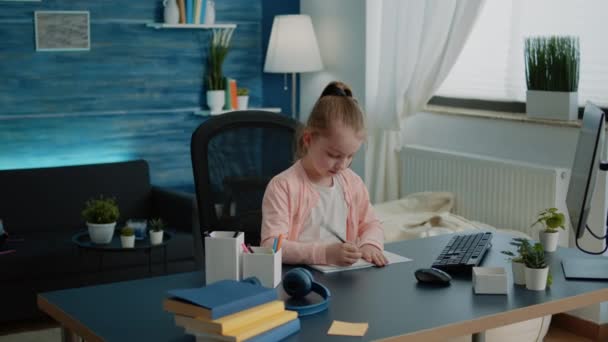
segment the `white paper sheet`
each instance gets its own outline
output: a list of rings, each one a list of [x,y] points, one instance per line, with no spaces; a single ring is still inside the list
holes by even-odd
[[[374,265],[362,259],[350,266],[321,265],[309,265],[310,267],[323,273],[331,273],[352,270],[373,267]],[[412,259],[390,252],[384,250],[384,256],[389,260],[389,265],[398,263],[411,261]]]

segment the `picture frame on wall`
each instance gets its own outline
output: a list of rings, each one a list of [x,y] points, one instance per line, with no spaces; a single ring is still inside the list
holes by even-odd
[[[90,51],[90,15],[89,11],[35,11],[34,15],[36,51]]]

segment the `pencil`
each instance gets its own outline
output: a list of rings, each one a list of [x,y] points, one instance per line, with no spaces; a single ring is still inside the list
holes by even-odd
[[[331,228],[327,226],[323,225],[322,227],[337,238],[343,243],[347,242],[336,232]]]
[[[274,240],[272,250],[273,248],[273,252],[276,252],[277,250],[278,238],[275,238]]]
[[[283,235],[281,234],[278,239],[276,250],[275,252],[279,250],[280,250],[283,238]]]

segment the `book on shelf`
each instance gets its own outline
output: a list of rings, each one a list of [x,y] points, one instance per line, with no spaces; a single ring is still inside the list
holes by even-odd
[[[235,330],[225,335],[215,334],[195,330],[189,327],[184,327],[187,333],[194,335],[198,340],[203,341],[213,340],[239,342],[246,340],[249,342],[252,341],[262,342],[269,341],[278,341],[300,330],[300,322],[295,311],[284,311]]]
[[[194,22],[194,0],[185,0],[186,4],[186,23],[189,24],[193,24]]]
[[[276,290],[249,283],[232,280],[222,280],[200,288],[178,289],[168,291],[170,298],[166,298],[163,303],[163,308],[167,311],[184,316],[197,317],[212,320],[216,319],[244,310],[279,299]]]
[[[179,9],[179,23],[181,24],[185,24],[186,22],[186,17],[185,0],[177,0],[177,4]]]
[[[207,5],[207,0],[200,0],[201,4],[200,13],[200,24],[205,24],[206,9]]]
[[[264,304],[213,320],[205,319],[201,317],[192,317],[177,315],[174,317],[176,325],[193,328],[191,330],[224,335],[238,328],[252,323],[259,320],[279,313],[285,311],[283,301],[274,301]]]
[[[235,110],[238,109],[237,87],[237,83],[236,80],[232,79],[230,79],[230,94],[231,104],[231,108]]]
[[[238,109],[237,90],[237,82],[234,78],[225,77],[225,104],[224,109],[227,110]]]
[[[194,18],[193,23],[196,24],[200,24],[200,12],[201,0],[194,0]]]

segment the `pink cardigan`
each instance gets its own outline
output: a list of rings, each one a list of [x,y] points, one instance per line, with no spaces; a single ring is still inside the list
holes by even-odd
[[[321,241],[317,242],[298,242],[298,238],[306,219],[319,200],[319,195],[309,180],[299,160],[288,169],[273,178],[266,189],[262,206],[263,217],[261,235],[262,246],[272,247],[274,238],[282,234],[285,239],[282,243],[282,259],[284,263],[326,264],[325,242]],[[346,226],[346,240],[354,242],[359,246],[370,244],[383,250],[384,235],[380,222],[375,216],[369,200],[368,192],[361,178],[350,169],[346,169],[337,175],[341,178],[344,190],[344,196],[348,212]]]

